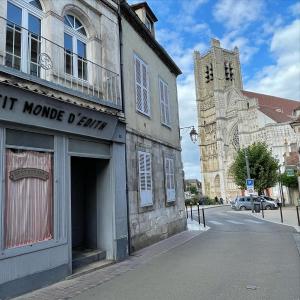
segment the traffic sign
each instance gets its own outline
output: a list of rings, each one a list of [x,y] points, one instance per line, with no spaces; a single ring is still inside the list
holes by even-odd
[[[253,194],[254,192],[254,179],[246,179],[246,184],[247,190],[249,194]]]
[[[294,170],[292,169],[286,169],[286,175],[289,177],[293,177],[295,174]]]
[[[246,182],[247,189],[255,188],[254,187],[254,179],[247,179]]]

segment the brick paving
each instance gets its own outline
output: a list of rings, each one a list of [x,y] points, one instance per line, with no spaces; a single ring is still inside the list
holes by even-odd
[[[70,299],[86,291],[102,284],[122,274],[135,269],[140,265],[145,264],[154,257],[166,252],[187,242],[201,233],[203,231],[185,231],[169,238],[136,252],[126,260],[109,266],[103,269],[97,270],[92,272],[72,279],[61,281],[52,285],[15,298],[17,300],[25,299],[29,300],[57,300]]]

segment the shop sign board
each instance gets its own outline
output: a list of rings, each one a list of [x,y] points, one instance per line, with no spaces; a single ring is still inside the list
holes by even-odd
[[[8,85],[0,84],[0,120],[34,126],[77,134],[101,139],[112,140],[115,132],[118,120],[117,117],[107,114],[60,101],[52,98],[16,88]]]

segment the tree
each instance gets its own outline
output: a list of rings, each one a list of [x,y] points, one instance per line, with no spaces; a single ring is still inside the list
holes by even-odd
[[[190,192],[195,195],[198,195],[198,191],[196,187],[194,186],[190,186],[189,189]]]
[[[296,175],[290,176],[289,176],[285,173],[280,176],[280,180],[282,184],[283,185],[290,188],[297,188],[298,186],[298,179]]]
[[[279,176],[277,172],[279,168],[279,164],[278,160],[272,157],[272,154],[265,143],[258,142],[251,145],[244,149],[240,149],[237,154],[235,160],[230,169],[230,172],[234,179],[235,184],[242,189],[246,189],[247,169],[246,170],[245,151],[246,151],[248,158],[249,163],[250,175],[251,179],[254,179],[254,187],[256,191],[260,194],[266,189],[273,186],[278,182]]]

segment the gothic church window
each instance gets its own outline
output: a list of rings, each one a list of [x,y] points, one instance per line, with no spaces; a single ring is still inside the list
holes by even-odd
[[[206,83],[207,83],[213,80],[213,67],[211,62],[210,64],[205,66],[205,75]]]
[[[238,128],[237,125],[233,131],[232,139],[232,143],[235,149],[235,150],[239,150],[240,147],[239,136]]]
[[[232,62],[225,61],[224,64],[225,75],[225,79],[228,80],[232,81],[233,79],[233,67]]]

